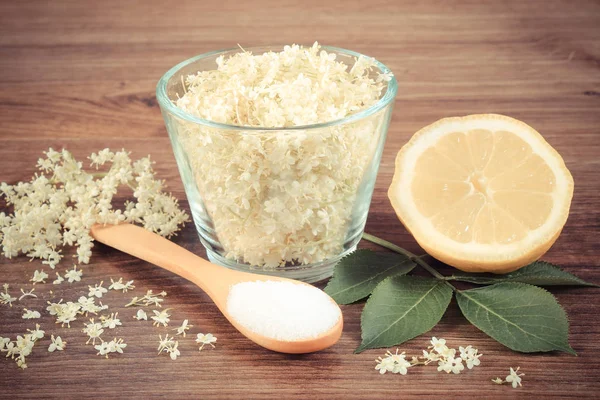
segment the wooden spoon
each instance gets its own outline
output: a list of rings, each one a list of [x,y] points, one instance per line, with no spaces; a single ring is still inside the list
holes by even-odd
[[[197,285],[207,293],[223,314],[236,329],[249,339],[263,347],[275,351],[285,353],[308,353],[322,350],[331,346],[337,342],[341,336],[343,325],[341,310],[338,322],[330,329],[320,336],[296,341],[285,341],[263,336],[244,327],[227,312],[227,301],[230,289],[235,284],[247,281],[287,281],[296,284],[309,285],[299,281],[283,278],[249,273],[232,270],[212,263],[192,253],[170,241],[141,227],[131,224],[105,225],[95,224],[91,230],[91,234],[97,241],[154,264],[182,277]]]

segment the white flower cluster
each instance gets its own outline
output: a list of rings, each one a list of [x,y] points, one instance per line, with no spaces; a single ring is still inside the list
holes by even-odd
[[[479,358],[483,355],[478,353],[478,350],[470,345],[466,347],[459,346],[460,355],[456,357],[457,349],[449,348],[446,344],[446,340],[433,337],[427,350],[423,350],[423,356],[417,357],[413,357],[410,361],[406,360],[405,352],[398,354],[398,349],[395,354],[388,351],[384,358],[380,357],[376,360],[377,364],[375,368],[382,374],[386,372],[399,373],[405,376],[408,368],[417,365],[427,365],[433,362],[437,362],[438,366],[437,371],[458,374],[465,369],[464,362],[469,370],[481,364]]]
[[[76,256],[79,263],[89,264],[93,242],[88,230],[95,222],[112,224],[123,222],[139,223],[149,230],[167,237],[173,235],[189,217],[179,209],[176,198],[162,192],[163,182],[155,179],[150,158],[143,158],[133,163],[126,151],[111,152],[108,148],[90,156],[93,165],[98,167],[110,164],[107,173],[91,174],[84,171],[81,164],[66,150],[58,152],[50,148],[38,162],[40,173],[35,175],[30,182],[20,182],[14,185],[0,183],[0,194],[13,209],[13,214],[0,213],[0,242],[3,254],[9,259],[21,253],[33,258],[38,258],[53,269],[62,260],[61,247],[67,245],[77,247]],[[113,209],[112,200],[120,186],[131,186],[136,202],[126,202],[125,210]],[[47,276],[42,270],[31,281],[42,282]]]
[[[160,334],[159,339],[158,354],[164,352],[168,354],[172,360],[176,360],[179,355],[180,357],[180,352],[178,348],[179,343],[172,337],[169,338],[168,334],[166,334],[164,340]]]
[[[62,304],[62,299],[57,303],[47,302],[48,306],[46,309],[51,316],[56,316],[56,323],[60,323],[62,327],[66,324],[70,328],[70,323],[76,320],[78,315],[88,315],[89,313],[96,314],[99,312],[108,308],[108,305],[103,305],[100,301],[99,305],[95,304],[95,297],[89,297],[81,296],[76,303],[70,301]]]
[[[280,52],[266,52],[257,56],[245,51],[233,55],[227,59],[221,56],[217,59],[217,70],[201,71],[186,78],[187,91],[177,102],[177,106],[196,116],[213,121],[232,125],[262,127],[287,127],[322,123],[340,119],[369,106],[378,101],[390,75],[375,74],[373,60],[363,56],[357,59],[349,71],[347,63],[336,61],[336,54],[324,52],[316,41],[313,46],[307,48],[297,45],[287,46]]]
[[[355,122],[314,129],[255,131],[240,131],[212,128],[174,118],[171,125],[174,129],[190,164],[203,207],[214,226],[214,231],[228,259],[274,269],[289,263],[308,264],[325,260],[340,254],[363,178],[368,171],[384,126],[385,112],[380,112]],[[257,127],[289,127],[338,120],[378,102],[389,76],[376,73],[372,59],[360,57],[351,68],[323,50],[315,43],[313,47],[286,46],[282,52],[272,52],[256,55],[245,52],[217,60],[217,70],[200,72],[187,78],[187,91],[175,104],[190,114],[221,123]]]
[[[112,341],[104,341],[99,344],[93,347],[98,351],[97,355],[106,356],[104,357],[109,358],[109,354],[116,352],[122,354],[124,349],[127,345],[122,338],[117,339],[115,337]]]
[[[41,330],[39,324],[36,324],[36,328],[32,330],[27,329],[29,333],[22,335],[24,336],[18,335],[15,341],[11,341],[10,338],[6,338],[0,337],[0,352],[7,352],[6,357],[11,357],[11,359],[16,360],[17,366],[23,369],[27,368],[26,357],[30,355],[36,342],[45,336],[45,331]]]

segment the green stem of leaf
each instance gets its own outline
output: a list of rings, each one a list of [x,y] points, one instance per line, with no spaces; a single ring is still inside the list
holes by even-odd
[[[451,287],[453,291],[457,291],[456,287],[449,283],[446,277],[442,275],[427,263],[422,258],[427,255],[418,256],[409,251],[383,239],[367,233],[363,233],[362,238],[371,242],[379,245],[392,251],[396,252],[405,256],[427,271],[436,278],[445,282],[445,284]]]

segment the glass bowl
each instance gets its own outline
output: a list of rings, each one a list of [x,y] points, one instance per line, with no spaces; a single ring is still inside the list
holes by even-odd
[[[199,71],[216,69],[216,59],[222,55],[227,57],[243,50],[237,48],[203,54],[184,61],[170,69],[158,82],[156,94],[165,122],[197,231],[211,261],[233,269],[286,277],[314,283],[331,276],[335,265],[341,258],[355,250],[364,230],[372,194],[397,91],[397,83],[394,77],[387,82],[379,100],[373,105],[345,118],[325,123],[281,128],[260,128],[222,124],[194,116],[177,107],[175,103],[185,92],[184,78]],[[336,55],[336,60],[352,66],[360,54],[344,49],[322,46],[323,50]],[[255,54],[282,49],[274,47],[257,47],[245,49]],[[377,70],[372,74],[391,72],[384,64],[374,61]]]

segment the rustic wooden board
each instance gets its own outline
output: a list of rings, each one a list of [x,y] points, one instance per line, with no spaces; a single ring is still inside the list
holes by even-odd
[[[12,183],[30,177],[43,149],[65,147],[82,157],[107,146],[131,150],[134,156],[153,155],[158,170],[185,208],[187,204],[153,90],[158,79],[172,65],[191,56],[219,48],[295,42],[311,44],[314,40],[376,56],[397,74],[400,88],[366,230],[414,251],[420,249],[396,219],[385,195],[393,170],[394,155],[417,129],[441,117],[486,112],[504,113],[526,121],[538,129],[563,156],[574,177],[575,189],[571,215],[561,237],[545,258],[584,278],[600,284],[600,195],[600,3],[592,1],[442,1],[390,0],[322,2],[317,0],[291,1],[107,1],[17,1],[0,3],[0,180]],[[290,356],[264,351],[236,333],[200,290],[176,276],[99,244],[80,284],[36,285],[39,299],[29,299],[10,308],[0,305],[0,336],[15,336],[33,325],[19,318],[23,307],[41,310],[49,299],[74,300],[87,290],[87,285],[119,277],[135,280],[136,290],[125,295],[113,291],[102,299],[125,323],[113,333],[129,344],[124,354],[108,359],[97,357],[92,347],[85,345],[81,319],[68,328],[60,328],[45,314],[41,320],[43,328],[68,340],[66,352],[46,353],[47,338],[29,356],[29,368],[21,372],[11,360],[0,360],[0,398],[87,398],[176,396],[180,398],[376,398],[391,397],[492,398],[597,397],[600,390],[600,363],[597,356],[600,333],[598,289],[553,289],[571,317],[571,342],[579,357],[562,354],[523,355],[509,351],[466,322],[453,302],[442,322],[429,334],[406,343],[401,349],[414,354],[424,347],[430,335],[445,337],[451,345],[472,344],[484,353],[481,367],[458,376],[437,373],[434,368],[414,368],[406,377],[376,374],[373,360],[384,352],[376,349],[354,356],[353,351],[360,341],[360,304],[343,307],[346,325],[341,341],[335,347],[317,354]],[[174,325],[187,318],[195,325],[191,332],[211,332],[218,337],[217,349],[199,352],[190,335],[180,343],[182,356],[176,361],[156,356],[157,337],[168,330],[133,320],[134,310],[122,307],[131,297],[147,289],[168,291],[166,306],[173,308]],[[26,282],[40,264],[23,258],[0,260],[0,283],[8,282],[15,289],[32,287]],[[522,389],[491,385],[489,378],[505,375],[509,366],[520,366],[526,375]],[[200,255],[205,254],[190,223],[175,241]]]

